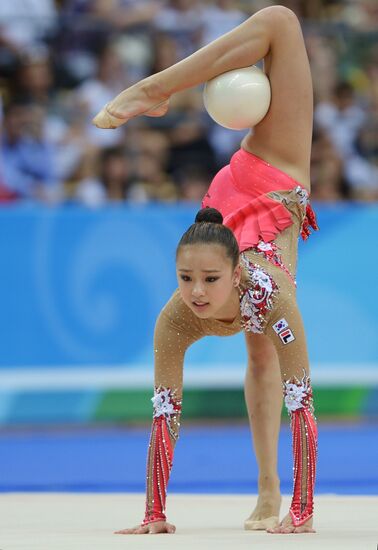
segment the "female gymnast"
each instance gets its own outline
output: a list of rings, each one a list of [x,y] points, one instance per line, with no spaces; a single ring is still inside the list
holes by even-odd
[[[313,532],[313,498],[317,449],[317,434],[304,329],[296,301],[295,279],[298,235],[307,238],[311,227],[317,229],[314,215],[309,203],[312,124],[312,88],[310,70],[300,26],[293,12],[283,6],[272,6],[259,11],[239,26],[180,62],[143,80],[122,92],[95,117],[94,124],[101,128],[115,128],[138,115],[163,116],[169,108],[169,98],[173,93],[199,84],[227,71],[252,65],[262,59],[271,84],[272,100],[267,116],[242,140],[241,148],[215,177],[205,197],[196,221],[182,237],[177,250],[177,272],[179,287],[162,311],[156,323],[154,340],[155,374],[154,415],[147,464],[147,495],[144,522],[135,528],[120,530],[119,534],[173,533],[176,528],[165,520],[166,491],[180,423],[184,353],[191,344],[205,335],[231,335],[243,329],[248,353],[248,365],[245,382],[245,396],[259,470],[257,506],[245,523],[245,529],[266,529],[272,533],[296,533]],[[293,439],[294,487],[290,511],[279,524],[278,519],[281,499],[277,469],[277,452],[282,396],[290,416]]]

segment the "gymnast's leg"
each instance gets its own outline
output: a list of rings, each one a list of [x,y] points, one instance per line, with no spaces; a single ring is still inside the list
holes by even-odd
[[[268,528],[277,526],[278,522],[281,500],[279,480],[277,470],[278,437],[280,426],[282,403],[282,385],[278,358],[276,349],[268,336],[246,332],[245,335],[248,354],[248,365],[245,381],[245,396],[255,453],[259,469],[258,486],[258,501],[255,509],[245,523],[245,528],[252,530],[264,530]]]
[[[268,116],[257,126],[260,144],[263,139],[270,147],[281,148],[294,141],[290,146],[298,157],[303,147],[303,141],[308,145],[308,140],[303,138],[301,119],[305,119],[306,132],[311,136],[312,104],[311,79],[299,24],[293,12],[282,6],[272,6],[259,11],[239,26],[180,62],[135,84],[122,92],[97,115],[93,122],[100,128],[114,128],[143,113],[155,116],[163,115],[167,109],[167,102],[172,94],[202,83],[226,71],[252,65],[263,59],[266,61],[266,71],[270,79],[273,94]],[[272,126],[281,135],[276,137],[272,130]],[[283,143],[282,137],[285,132],[286,137]]]

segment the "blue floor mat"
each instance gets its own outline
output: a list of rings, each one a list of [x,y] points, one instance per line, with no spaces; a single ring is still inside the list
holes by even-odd
[[[145,483],[145,464],[149,433],[148,427],[135,429],[129,428],[111,428],[62,430],[54,432],[50,430],[4,432],[0,433],[0,491],[144,492]],[[249,430],[246,426],[222,425],[183,426],[176,450],[169,492],[238,493],[257,493],[257,467],[252,448]],[[317,493],[354,494],[378,494],[378,425],[326,425],[319,424],[319,457],[317,479]],[[286,424],[281,431],[279,445],[279,469],[282,493],[292,493],[292,481],[291,432]]]

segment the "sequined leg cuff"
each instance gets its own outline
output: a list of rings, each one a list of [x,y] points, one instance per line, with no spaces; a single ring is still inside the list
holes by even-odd
[[[149,446],[147,465],[146,509],[144,519],[142,525],[154,522],[166,520],[165,511],[167,488],[173,460],[173,447],[172,440],[176,441],[178,436],[179,420],[181,409],[181,401],[175,398],[174,393],[170,388],[158,387],[152,399],[154,409],[153,422]]]
[[[284,388],[285,404],[290,414],[293,443],[294,475],[294,482],[292,502],[290,509],[290,513],[294,526],[299,526],[305,523],[313,514],[313,502],[317,454],[317,430],[316,421],[313,411],[312,389],[309,378],[305,374],[300,382],[297,378],[284,382]]]

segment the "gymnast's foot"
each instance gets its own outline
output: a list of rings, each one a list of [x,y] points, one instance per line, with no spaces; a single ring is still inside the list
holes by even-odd
[[[317,532],[313,529],[313,519],[311,518],[304,523],[303,525],[295,527],[293,524],[290,514],[287,514],[278,526],[274,528],[267,529],[268,533],[279,534],[302,533],[313,533]]]
[[[123,91],[110,102],[103,107],[93,120],[93,124],[99,128],[110,129],[116,128],[124,124],[130,119],[137,116],[142,115],[157,117],[165,115],[168,110],[169,104],[169,96],[163,93],[159,85],[154,82],[148,77]]]
[[[244,524],[244,528],[247,530],[264,530],[276,528],[279,523],[279,514],[281,502],[281,497],[279,489],[272,491],[260,491],[259,493],[257,505],[249,517]]]
[[[164,521],[157,522],[153,522],[146,525],[140,525],[133,528],[120,530],[115,532],[115,534],[127,535],[130,534],[159,534],[166,533],[173,534],[176,530],[175,526]]]

